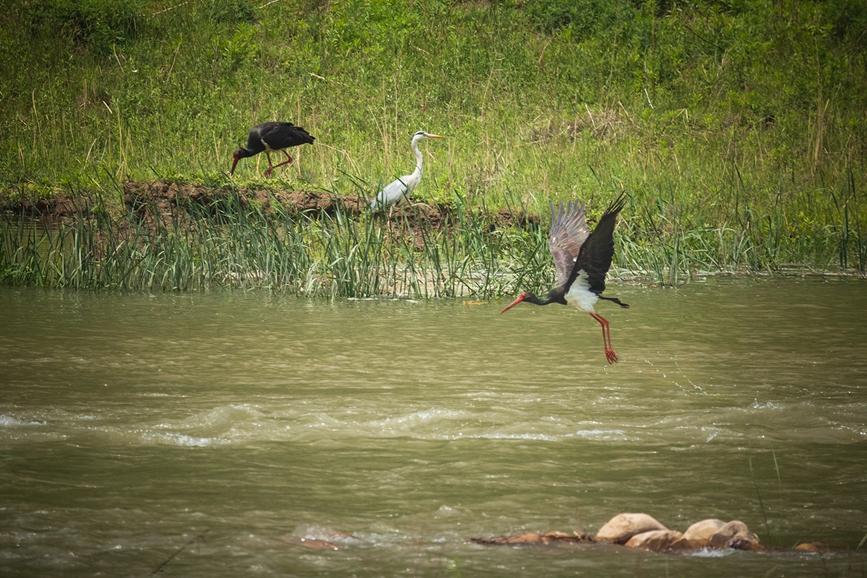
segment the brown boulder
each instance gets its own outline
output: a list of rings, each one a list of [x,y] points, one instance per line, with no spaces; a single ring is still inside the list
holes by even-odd
[[[688,540],[692,542],[703,543],[702,547],[710,545],[710,537],[719,531],[719,529],[726,524],[718,519],[705,519],[691,525],[684,533],[684,539]]]
[[[621,513],[610,520],[599,530],[595,537],[595,541],[610,542],[624,544],[633,536],[640,533],[658,530],[667,531],[665,527],[651,516],[641,513]]]
[[[625,544],[627,547],[644,549],[655,552],[660,552],[671,549],[674,544],[682,540],[683,534],[677,531],[665,530],[652,530],[654,531],[643,532],[632,536]]]
[[[747,525],[740,521],[735,520],[727,523],[720,527],[709,539],[711,547],[718,549],[731,548],[746,550],[754,550],[759,543],[758,537],[749,531]]]

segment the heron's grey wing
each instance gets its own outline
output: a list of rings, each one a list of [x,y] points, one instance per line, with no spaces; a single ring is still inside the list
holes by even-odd
[[[569,278],[582,246],[590,234],[585,219],[584,206],[576,201],[569,201],[564,210],[562,200],[556,208],[553,203],[549,201],[552,214],[552,224],[548,241],[548,246],[553,258],[557,276],[557,286],[563,285]]]
[[[588,275],[588,279],[591,291],[598,294],[603,292],[605,288],[605,277],[610,267],[614,252],[614,241],[613,234],[617,215],[623,209],[625,202],[625,195],[623,193],[610,204],[581,248],[572,271],[567,281],[573,281],[579,271],[584,270]]]
[[[403,197],[407,190],[407,187],[404,181],[408,178],[404,177],[401,179],[396,179],[384,187],[376,196],[371,203],[371,207],[387,207],[398,202]]]

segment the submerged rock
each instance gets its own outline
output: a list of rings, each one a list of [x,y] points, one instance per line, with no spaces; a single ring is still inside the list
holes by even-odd
[[[762,545],[753,534],[753,538],[738,536],[733,538],[727,543],[727,548],[738,550],[761,552],[769,552],[768,548]]]
[[[341,548],[333,543],[326,540],[312,538],[308,538],[291,535],[280,536],[280,539],[287,543],[301,546],[313,549],[324,549],[337,550]]]
[[[573,532],[571,535],[563,532],[554,531],[540,533],[528,532],[499,537],[494,539],[476,538],[471,538],[471,542],[487,545],[511,545],[534,544],[565,543],[586,543],[593,542],[593,538],[586,534],[581,532]]]
[[[811,543],[802,543],[795,546],[793,550],[801,552],[812,553],[826,553],[830,551],[830,549],[824,543],[820,542],[813,542]]]
[[[621,513],[609,520],[597,533],[595,537],[596,541],[624,544],[631,538],[637,534],[658,530],[667,531],[668,529],[652,517],[643,513]]]
[[[638,548],[656,552],[661,552],[673,548],[674,544],[679,543],[683,541],[683,535],[680,531],[664,530],[654,530],[633,535],[626,543],[625,546],[633,548]]]
[[[301,546],[313,549],[326,549],[339,550],[342,546],[334,542],[340,542],[345,543],[358,540],[356,536],[325,526],[317,524],[299,524],[290,535],[281,536],[280,539],[287,543]]]
[[[322,525],[313,523],[315,524],[299,524],[293,531],[291,535],[308,539],[315,539],[334,542],[345,542],[359,539],[354,535]]]

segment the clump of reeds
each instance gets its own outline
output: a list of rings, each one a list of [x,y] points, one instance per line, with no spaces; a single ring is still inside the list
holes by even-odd
[[[298,214],[275,199],[268,215],[258,206],[243,202],[237,192],[228,189],[204,204],[181,200],[174,203],[144,202],[116,216],[106,210],[98,199],[77,193],[88,200],[74,218],[52,223],[23,215],[0,222],[0,281],[8,285],[145,290],[204,290],[217,286],[244,288],[260,287],[313,296],[399,296],[429,298],[469,295],[488,297],[510,291],[516,284],[548,282],[548,264],[541,257],[547,236],[540,225],[528,222],[498,228],[486,215],[459,202],[436,227],[419,205],[402,211],[398,216],[348,212],[337,197],[330,210]]]
[[[206,290],[213,287],[262,288],[312,296],[347,297],[398,296],[421,298],[472,296],[483,298],[515,293],[523,289],[546,290],[553,282],[553,269],[547,246],[549,216],[547,206],[506,190],[502,199],[508,209],[490,210],[483,196],[467,197],[455,193],[452,202],[440,207],[418,202],[385,214],[356,209],[366,206],[366,192],[356,178],[348,191],[332,186],[329,209],[300,211],[274,195],[267,211],[232,186],[214,187],[206,199],[126,199],[119,210],[116,199],[124,197],[121,186],[100,193],[71,188],[65,197],[76,201],[72,217],[51,221],[23,213],[0,220],[0,283],[5,285],[140,290]],[[619,221],[613,276],[624,275],[673,286],[699,275],[783,270],[790,266],[828,268],[839,258],[839,266],[864,271],[866,249],[853,179],[849,179],[836,197],[841,223],[810,237],[791,234],[783,209],[760,216],[747,205],[732,222],[717,227],[694,222],[688,215],[688,197],[671,186],[634,192]],[[587,207],[590,225],[606,205],[602,194]]]

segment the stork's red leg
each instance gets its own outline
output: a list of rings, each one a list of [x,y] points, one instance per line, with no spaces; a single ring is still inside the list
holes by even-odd
[[[266,150],[266,156],[268,160],[269,164],[269,168],[265,170],[264,175],[266,177],[268,177],[272,171],[273,171],[274,167],[270,158],[270,151]]]
[[[600,315],[596,313],[590,313],[591,316],[600,323],[602,329],[604,346],[606,358],[610,364],[618,362],[617,356],[611,344],[609,322]]]
[[[274,165],[270,168],[268,170],[265,175],[266,176],[275,168],[292,163],[293,162],[293,158],[284,150],[283,151],[286,156],[287,156],[287,160],[283,162],[276,165]],[[270,159],[269,157],[269,161],[270,163]]]

